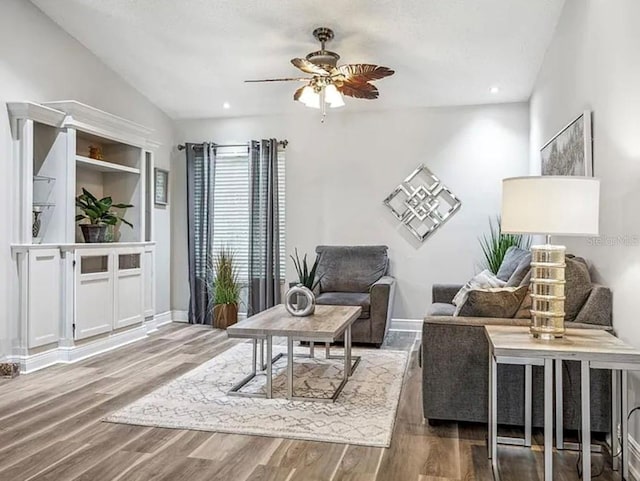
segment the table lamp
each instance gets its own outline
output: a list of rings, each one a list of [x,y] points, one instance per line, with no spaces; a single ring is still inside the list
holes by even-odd
[[[501,229],[502,233],[517,234],[546,234],[546,244],[531,246],[531,291],[532,303],[530,332],[535,338],[548,339],[560,338],[564,336],[565,266],[565,246],[551,244],[551,235],[572,236],[597,236],[599,221],[599,196],[600,180],[590,177],[568,176],[528,176],[503,179]]]

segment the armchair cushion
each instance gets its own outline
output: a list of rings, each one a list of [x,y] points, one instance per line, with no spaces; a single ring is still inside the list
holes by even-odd
[[[316,251],[319,256],[319,262],[317,272],[320,280],[320,292],[343,292],[368,293],[371,286],[386,274],[388,266],[387,246],[317,246]]]
[[[359,318],[370,318],[370,308],[371,302],[369,293],[358,293],[336,292],[322,292],[316,299],[317,304],[324,305],[333,305],[356,306],[362,307],[362,311]]]

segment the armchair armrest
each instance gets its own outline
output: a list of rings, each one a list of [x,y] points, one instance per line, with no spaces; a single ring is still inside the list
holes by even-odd
[[[452,304],[453,299],[457,293],[464,285],[458,284],[434,284],[432,287],[432,303],[441,303]]]
[[[391,276],[383,276],[370,287],[370,307],[371,333],[372,343],[381,344],[389,329],[392,312],[395,293],[396,280]]]

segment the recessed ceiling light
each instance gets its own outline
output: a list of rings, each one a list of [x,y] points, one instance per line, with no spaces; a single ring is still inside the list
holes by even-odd
[[[223,104],[223,108],[226,109],[230,109],[230,105],[229,102],[224,102]]]
[[[495,86],[494,86],[490,88],[490,93],[495,94],[496,94],[500,91],[499,87]]]

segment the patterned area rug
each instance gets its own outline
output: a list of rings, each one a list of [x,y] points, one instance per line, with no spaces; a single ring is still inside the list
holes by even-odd
[[[273,399],[229,397],[225,394],[237,382],[250,373],[251,343],[244,343],[235,346],[182,376],[109,416],[105,421],[148,426],[223,432],[353,444],[380,447],[389,447],[408,356],[407,352],[386,350],[354,349],[352,354],[361,356],[361,361],[335,403],[304,401],[290,401],[286,400],[286,355],[274,364]],[[316,359],[294,358],[295,378],[294,392],[296,396],[328,397],[342,380],[343,360],[324,359],[324,350],[316,346]],[[263,392],[265,377],[259,376],[242,389],[247,392]],[[274,354],[287,351],[282,346],[274,346]],[[308,353],[308,348],[297,347],[295,353]],[[332,354],[342,354],[342,350],[334,348]]]

